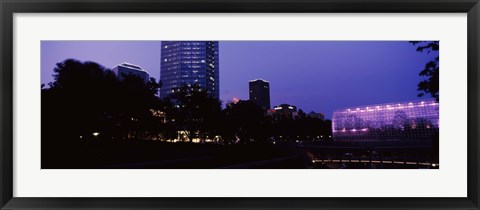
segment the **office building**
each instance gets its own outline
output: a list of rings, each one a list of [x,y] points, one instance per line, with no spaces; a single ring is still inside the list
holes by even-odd
[[[259,79],[255,79],[257,80],[250,80],[249,83],[249,97],[250,101],[251,101],[267,110],[270,109],[270,99],[269,82],[265,80]]]
[[[160,97],[164,98],[177,91],[183,86],[189,87],[195,84],[199,85],[200,88],[208,93],[211,97],[219,98],[219,46],[218,41],[161,41],[161,67],[160,78],[162,85],[160,92]]]
[[[124,62],[120,64],[119,64],[112,68],[112,71],[114,71],[119,79],[122,80],[127,76],[130,75],[132,75],[140,78],[146,82],[149,80],[149,76],[148,72],[147,72],[139,66],[137,65]]]
[[[297,109],[297,107],[293,105],[285,104],[280,104],[282,105],[275,106],[272,111],[271,111],[267,113],[272,113],[275,120],[288,119],[295,119],[299,117]]]

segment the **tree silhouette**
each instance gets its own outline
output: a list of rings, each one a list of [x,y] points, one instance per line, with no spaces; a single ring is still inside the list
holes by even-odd
[[[171,118],[171,122],[178,131],[182,131],[186,135],[190,142],[192,142],[194,138],[198,138],[202,141],[204,141],[208,138],[213,138],[218,132],[218,121],[220,120],[221,102],[216,98],[209,96],[206,91],[197,84],[191,85],[184,85],[169,96],[167,99],[173,102],[172,106],[169,111],[169,118]]]
[[[148,133],[154,133],[159,131],[158,124],[152,114],[150,109],[158,109],[159,99],[155,96],[160,85],[152,78],[147,82],[133,75],[128,75],[120,81],[114,72],[94,62],[81,62],[72,58],[58,63],[54,69],[54,81],[49,84],[49,88],[42,88],[42,125],[46,129],[42,129],[42,133],[48,136],[44,139],[61,139],[65,140],[92,138],[92,133],[99,133],[102,138],[146,138]]]
[[[122,136],[130,138],[139,138],[143,139],[148,138],[151,134],[157,132],[156,128],[160,126],[152,114],[151,109],[159,110],[159,107],[155,106],[159,100],[156,95],[159,84],[152,78],[146,82],[142,79],[133,75],[125,75],[121,81],[119,81],[118,85],[115,109],[115,113],[117,126],[117,134],[122,134],[118,137]]]
[[[419,83],[417,90],[421,92],[418,95],[418,97],[422,97],[425,94],[430,94],[434,98],[435,98],[438,103],[439,100],[439,55],[434,60],[430,61],[426,64],[424,68],[418,75],[422,77],[428,77]],[[435,51],[439,51],[439,41],[411,41],[410,43],[418,46],[417,49],[418,52],[425,52],[429,53]]]
[[[49,135],[60,135],[72,138],[75,137],[83,136],[87,133],[97,132],[99,128],[111,128],[105,120],[108,119],[113,107],[115,106],[115,91],[117,84],[115,73],[93,62],[87,62],[83,63],[72,59],[69,59],[62,62],[58,63],[54,69],[54,82],[49,83],[50,88],[42,90],[42,121],[46,119],[46,123],[42,123]]]
[[[238,143],[242,143],[261,142],[265,141],[268,137],[269,129],[269,122],[266,116],[265,117],[264,109],[260,106],[251,101],[246,101],[242,100],[226,108],[223,112],[223,118],[222,122],[223,130],[222,136],[227,139],[231,139]]]

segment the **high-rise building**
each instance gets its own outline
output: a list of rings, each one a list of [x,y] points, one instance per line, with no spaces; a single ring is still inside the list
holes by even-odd
[[[147,72],[139,66],[137,65],[124,62],[120,64],[119,64],[112,68],[112,72],[113,70],[117,75],[120,80],[122,80],[126,77],[124,76],[132,75],[138,77],[142,79],[146,82],[149,80],[149,76],[148,72]]]
[[[258,79],[254,80],[250,80],[249,83],[249,99],[253,102],[262,107],[265,109],[270,109],[270,100],[269,83],[268,81],[261,79]]]
[[[170,94],[180,90],[181,86],[191,86],[196,84],[208,93],[211,97],[219,98],[219,46],[218,41],[161,41],[161,70],[160,75],[162,86],[160,90],[160,97],[165,98]]]

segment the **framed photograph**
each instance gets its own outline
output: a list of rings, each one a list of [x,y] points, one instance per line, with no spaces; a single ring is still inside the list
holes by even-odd
[[[74,208],[97,209],[274,209],[354,209],[358,208],[427,209],[478,209],[478,116],[479,0],[455,1],[451,0],[413,1],[287,1],[218,1],[214,0],[180,1],[8,1],[1,1],[1,124],[0,209],[65,209]]]

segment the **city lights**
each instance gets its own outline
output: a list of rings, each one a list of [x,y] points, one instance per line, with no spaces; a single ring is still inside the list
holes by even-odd
[[[427,59],[411,59],[422,42],[415,44],[404,41],[387,42],[384,47],[381,42],[346,42],[339,47],[347,49],[347,54],[332,53],[332,46],[340,42],[315,41],[299,42],[292,40],[278,41],[202,40],[184,41],[172,39],[174,41],[122,41],[106,42],[94,48],[100,41],[88,42],[66,41],[62,49],[71,49],[72,54],[58,50],[60,41],[42,41],[42,114],[42,169],[292,169],[439,169],[440,141],[459,141],[439,137],[439,98],[433,93],[418,88],[417,81],[429,81],[417,77]],[[105,66],[120,59],[131,59],[131,63],[123,62],[111,68]],[[427,96],[422,99],[403,102],[393,100],[414,99],[423,94]],[[84,54],[90,54],[93,61],[77,60],[84,59]],[[126,56],[115,57],[117,51]],[[391,54],[385,50],[392,46]],[[57,58],[72,57],[62,61]],[[391,55],[394,59],[384,60]]]

